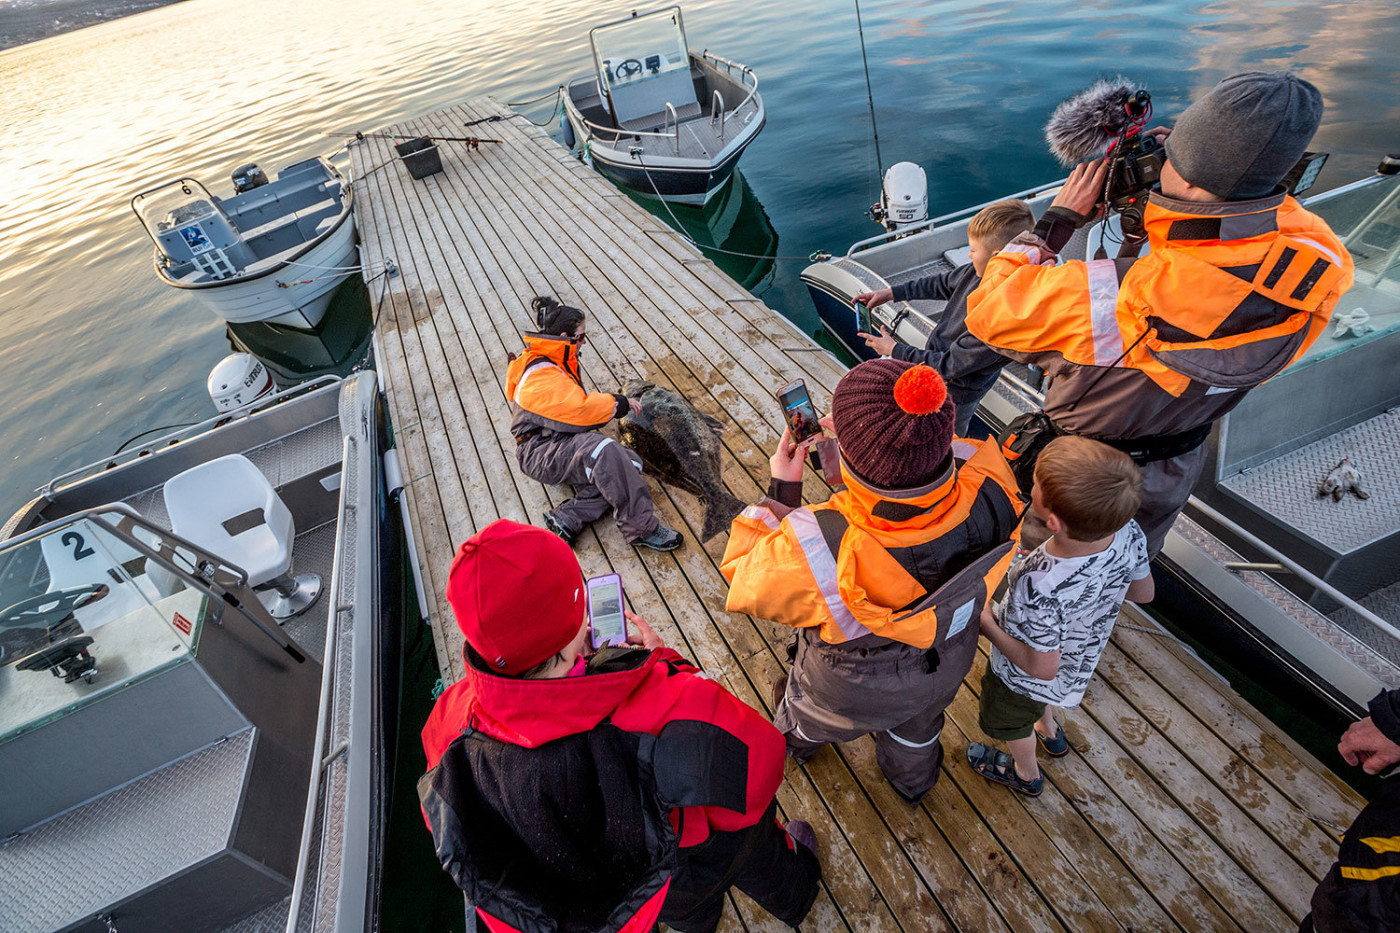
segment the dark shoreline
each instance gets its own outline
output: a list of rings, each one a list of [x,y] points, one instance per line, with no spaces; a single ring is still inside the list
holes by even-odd
[[[180,0],[21,0],[17,3],[0,6],[0,50],[47,38],[170,4]]]

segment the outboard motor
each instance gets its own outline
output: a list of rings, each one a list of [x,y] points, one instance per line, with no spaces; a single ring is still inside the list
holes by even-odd
[[[926,220],[928,216],[928,200],[926,174],[920,165],[910,162],[901,162],[892,166],[884,175],[881,202],[872,206],[869,212],[876,221],[883,224],[889,232],[894,232],[903,227]]]
[[[269,183],[268,175],[255,163],[248,163],[236,169],[232,174],[232,180],[236,194],[242,194]]]
[[[275,387],[270,373],[264,364],[248,353],[236,352],[224,358],[212,370],[207,381],[207,390],[217,410],[221,413],[232,411],[247,405],[272,393]]]

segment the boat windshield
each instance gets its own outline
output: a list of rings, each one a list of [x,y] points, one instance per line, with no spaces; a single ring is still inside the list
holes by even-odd
[[[179,574],[143,554],[132,542],[133,538],[157,551],[160,544],[141,528],[115,534],[84,516],[37,537],[0,547],[0,643],[0,742],[43,725],[195,655],[208,606],[207,598]],[[124,513],[114,511],[101,516],[115,526]]]
[[[1325,220],[1347,248],[1355,264],[1355,281],[1351,289],[1340,298],[1327,329],[1294,367],[1316,363],[1350,350],[1400,333],[1400,176],[1377,176],[1354,185],[1347,186],[1306,201],[1305,206]],[[1387,378],[1400,380],[1400,368],[1391,367]]]
[[[689,63],[686,39],[679,7],[672,7],[594,28],[590,33],[596,68],[602,88],[606,91],[649,82],[678,71],[688,71]]]

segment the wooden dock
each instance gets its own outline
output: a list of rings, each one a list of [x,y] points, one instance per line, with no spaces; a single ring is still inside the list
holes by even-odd
[[[825,887],[804,930],[1009,931],[1283,931],[1295,928],[1362,800],[1150,622],[1125,614],[1083,705],[1065,724],[1072,753],[1045,765],[1046,789],[1039,799],[1024,799],[973,774],[962,756],[965,742],[979,739],[975,695],[986,657],[981,655],[949,715],[943,778],[920,808],[907,806],[879,775],[870,738],[821,751],[805,768],[790,763],[778,799],[784,816],[809,819],[819,835]],[[391,257],[401,274],[373,282],[380,370],[390,403],[444,681],[461,676],[461,641],[443,596],[446,571],[457,544],[497,517],[533,522],[570,492],[527,479],[516,467],[503,384],[507,352],[519,352],[534,294],[550,293],[587,310],[591,318],[583,371],[590,388],[610,391],[635,374],[675,389],[724,423],[724,480],[739,498],[752,501],[767,487],[767,459],[782,429],[771,391],[801,376],[824,411],[843,367],[804,334],[736,285],[701,254],[520,116],[485,98],[386,129],[399,137],[477,135],[505,140],[471,153],[453,142],[441,145],[445,172],[414,182],[384,139],[352,146],[364,262],[372,275]],[[770,685],[782,672],[787,629],[724,611],[726,585],[717,568],[727,536],[698,545],[699,501],[651,482],[662,519],[685,532],[687,545],[670,555],[632,549],[607,518],[581,539],[576,551],[586,574],[618,572],[636,609],[672,644],[753,706],[770,713]],[[734,894],[724,930],[785,930],[741,894]],[[820,502],[828,489],[808,473],[807,499]],[[508,118],[464,128],[463,123],[498,114]]]

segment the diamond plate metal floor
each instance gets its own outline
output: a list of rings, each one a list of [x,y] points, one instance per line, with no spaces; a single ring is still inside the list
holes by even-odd
[[[239,792],[252,747],[253,729],[249,729],[43,824],[30,832],[0,843],[0,926],[7,930],[56,930],[203,859],[223,847],[240,798]]]
[[[1223,481],[1220,485],[1280,521],[1295,528],[1342,556],[1400,530],[1400,464],[1396,455],[1400,448],[1400,410],[1393,410]],[[1347,494],[1340,502],[1316,494],[1319,483],[1346,456],[1361,472],[1371,498],[1363,500]]]

